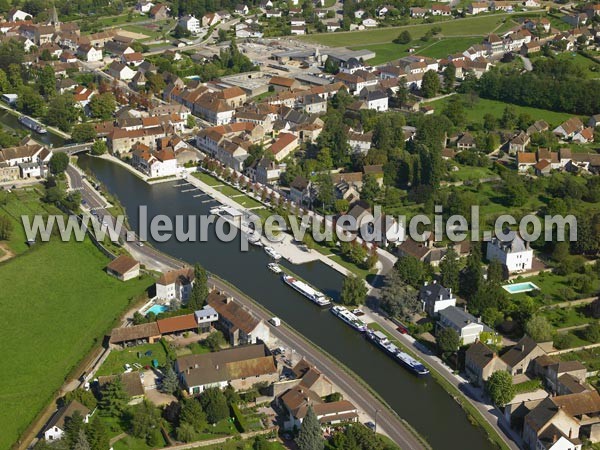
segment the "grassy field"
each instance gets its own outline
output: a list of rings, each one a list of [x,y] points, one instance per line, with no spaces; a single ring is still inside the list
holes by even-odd
[[[581,68],[585,78],[592,79],[596,78],[596,79],[600,78],[600,64],[597,63],[579,54],[575,53],[564,52],[556,56],[557,59],[562,60],[567,60],[573,62],[577,67]]]
[[[125,308],[151,285],[152,280],[148,278],[137,279],[124,283],[106,275],[103,270],[108,261],[88,240],[81,243],[64,243],[56,241],[38,245],[26,253],[0,265],[0,306],[2,310],[1,346],[0,355],[3,365],[0,375],[0,421],[2,428],[0,435],[0,448],[8,448],[42,409],[46,406],[67,375],[112,326]]]
[[[509,104],[499,101],[480,98],[473,103],[471,103],[463,96],[467,103],[465,109],[467,122],[476,122],[483,123],[483,116],[487,113],[493,114],[496,118],[500,118],[505,108]],[[548,122],[551,126],[556,126],[572,116],[572,114],[557,112],[541,109],[516,105],[512,105],[516,109],[517,113],[526,113],[536,120],[542,119]],[[449,101],[450,97],[445,98],[427,103],[435,108],[435,114],[441,114],[445,104]]]
[[[464,51],[473,45],[481,42],[481,37],[457,37],[455,38],[445,38],[432,43],[417,51],[416,54],[438,59],[441,58],[446,58],[451,54]]]

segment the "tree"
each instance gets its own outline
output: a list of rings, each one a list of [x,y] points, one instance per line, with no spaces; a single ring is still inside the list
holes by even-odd
[[[69,93],[64,94],[53,97],[49,103],[47,112],[46,113],[46,121],[49,125],[56,126],[61,130],[68,132],[79,117],[79,112],[75,105],[73,95]]]
[[[91,447],[89,443],[84,428],[80,428],[77,437],[74,444],[71,448],[73,449],[71,450],[91,450]]]
[[[116,100],[114,95],[110,92],[106,92],[101,94],[93,96],[89,104],[90,111],[92,117],[97,118],[104,120],[107,120],[111,118],[116,108]]]
[[[460,290],[465,297],[468,298],[472,297],[477,292],[478,292],[483,282],[483,271],[481,265],[481,248],[477,244],[472,247],[471,252],[467,258],[466,266],[461,274],[460,281]]]
[[[500,285],[504,279],[504,269],[502,264],[498,260],[494,259],[489,264],[487,270],[487,282],[496,286],[500,286]]]
[[[165,374],[161,381],[161,392],[169,394],[175,393],[179,387],[179,381],[177,375],[174,370],[171,363],[168,361]]]
[[[445,354],[452,353],[456,352],[460,345],[460,337],[456,331],[450,327],[446,327],[439,331],[437,335],[437,344],[440,351]]]
[[[131,429],[133,436],[145,440],[150,446],[154,439],[154,431],[159,428],[161,416],[158,408],[148,401],[146,400],[134,409],[131,419]]]
[[[317,199],[325,211],[330,211],[334,204],[335,200],[335,194],[333,182],[330,174],[326,173],[322,173],[318,177],[317,183],[318,189]]]
[[[7,74],[4,70],[0,69],[0,94],[5,93],[9,93],[11,89]]]
[[[398,82],[398,88],[395,95],[395,101],[399,107],[403,107],[407,103],[408,99],[409,91],[406,85],[406,77],[401,77]]]
[[[161,75],[157,73],[147,72],[146,75],[147,83],[146,81],[146,86],[149,90],[155,94],[158,94],[162,92],[166,86],[164,79]],[[191,114],[187,117],[191,117]]]
[[[552,340],[553,329],[551,325],[545,317],[541,315],[534,315],[525,323],[525,331],[531,338],[537,342],[543,342]]]
[[[459,287],[460,269],[458,255],[452,246],[449,246],[445,256],[439,264],[441,276],[441,283],[444,287],[452,289],[456,293]]]
[[[226,399],[222,391],[218,388],[209,388],[203,392],[200,398],[200,402],[204,411],[206,412],[206,416],[209,423],[213,424],[228,417],[229,415],[229,410]]]
[[[404,255],[399,257],[395,265],[395,267],[403,281],[412,286],[418,289],[422,284],[426,276],[424,264],[421,261],[414,257],[409,255]]]
[[[186,127],[190,129],[193,129],[195,126],[196,128],[196,120],[192,114],[189,114],[186,120]]]
[[[99,403],[99,407],[106,416],[120,417],[126,408],[129,398],[123,387],[120,377],[118,377],[113,380],[105,384],[101,390]]]
[[[190,296],[188,300],[188,309],[198,310],[202,308],[204,304],[205,300],[208,295],[208,280],[206,270],[199,264],[194,265],[194,284],[191,291]]]
[[[11,236],[13,229],[13,225],[9,218],[3,215],[0,215],[0,240],[9,240]]]
[[[22,89],[17,102],[17,109],[27,115],[38,117],[43,115],[44,105],[45,107],[45,101],[43,97],[30,86],[26,86]]]
[[[367,288],[364,283],[361,279],[354,275],[351,275],[344,278],[340,296],[340,300],[342,304],[347,305],[360,305],[364,303],[367,293]]]
[[[38,80],[38,85],[41,96],[42,95],[46,98],[53,96],[56,92],[56,78],[54,70],[51,65],[45,65],[39,73]]]
[[[65,153],[54,153],[51,158],[49,162],[49,166],[51,173],[55,175],[63,173],[67,169],[69,162],[69,156]]]
[[[91,152],[92,154],[97,156],[105,154],[108,150],[106,143],[102,140],[96,140],[93,144],[91,148]]]
[[[322,450],[324,447],[324,442],[322,429],[317,417],[312,406],[309,406],[301,427],[299,434],[295,441],[299,449],[300,450]]]
[[[211,351],[215,352],[220,350],[225,343],[225,339],[221,331],[218,330],[213,332],[205,339],[204,343]]]
[[[205,412],[204,412],[200,403],[196,398],[186,398],[182,403],[181,410],[179,414],[179,424],[186,423],[190,425],[195,429],[201,429],[206,426],[206,422],[207,418]]]
[[[380,307],[392,317],[397,317],[404,320],[411,320],[413,315],[419,311],[420,305],[415,291],[403,281],[397,270],[394,269],[385,276],[384,285],[381,290],[381,298]]]
[[[456,68],[453,63],[449,63],[443,73],[444,77],[444,84],[446,89],[448,90],[452,90],[454,86],[454,84],[456,80]]]
[[[399,34],[397,38],[392,41],[395,43],[404,45],[409,43],[412,41],[412,37],[408,30],[404,30]]]
[[[600,342],[600,325],[598,322],[594,322],[584,329],[583,333],[586,340],[592,343],[596,343]]]
[[[371,204],[372,204],[380,197],[382,193],[381,188],[376,178],[373,174],[365,174],[363,177],[363,184],[360,193],[361,199]]]
[[[176,430],[176,434],[177,440],[184,442],[195,442],[198,438],[198,433],[194,427],[190,423],[184,422],[178,426]]]
[[[509,372],[502,370],[493,373],[486,382],[486,389],[492,400],[495,405],[502,407],[509,403],[515,397],[515,386],[514,388],[512,377]]]
[[[92,411],[96,408],[97,404],[97,400],[91,390],[85,390],[80,388],[68,392],[60,399],[59,404],[61,406],[65,406],[73,401],[77,401]]]
[[[110,447],[109,443],[110,437],[107,429],[103,421],[99,416],[100,415],[95,415],[90,423],[88,427],[88,440],[92,450],[104,450]]]
[[[74,125],[71,135],[72,140],[77,143],[82,143],[89,142],[96,138],[97,133],[93,124],[89,123],[84,123],[82,124]]]
[[[440,82],[438,74],[434,70],[429,70],[423,75],[421,90],[423,94],[426,98],[431,98],[436,96],[440,89]]]
[[[82,414],[76,410],[70,417],[65,419],[64,432],[64,437],[65,441],[69,447],[74,446],[78,439],[80,431],[83,431],[84,425],[84,420]]]

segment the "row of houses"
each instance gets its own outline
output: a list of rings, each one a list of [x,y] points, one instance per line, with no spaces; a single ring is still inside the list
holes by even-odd
[[[48,164],[52,155],[48,148],[32,140],[25,138],[19,146],[0,149],[0,181],[6,182],[29,178],[45,177],[48,172]]]

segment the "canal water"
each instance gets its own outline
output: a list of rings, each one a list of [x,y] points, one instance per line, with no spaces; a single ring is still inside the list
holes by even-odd
[[[33,131],[24,126],[19,122],[17,117],[6,110],[0,108],[0,124],[3,128],[21,131],[25,131],[30,134],[33,139],[48,146],[59,147],[64,145],[65,139],[49,131],[47,134],[40,134]]]
[[[198,262],[212,272],[232,283],[345,364],[364,379],[375,390],[436,449],[465,450],[483,450],[493,448],[481,429],[472,426],[458,404],[431,378],[416,378],[367,341],[357,332],[327,311],[321,309],[282,283],[278,276],[270,272],[266,267],[270,260],[263,250],[252,246],[248,252],[240,252],[239,239],[228,243],[218,241],[214,235],[206,243],[179,243],[173,239],[165,243],[153,242],[154,247],[191,264]],[[209,196],[195,197],[200,191],[180,192],[184,187],[174,187],[182,181],[149,186],[124,168],[104,160],[85,155],[80,157],[79,165],[92,171],[111,193],[117,196],[126,209],[133,229],[138,230],[138,205],[147,205],[149,218],[161,213],[172,218],[176,215],[205,214],[216,202],[206,202]],[[338,298],[342,283],[342,275],[319,262],[290,266],[292,270],[331,297]]]

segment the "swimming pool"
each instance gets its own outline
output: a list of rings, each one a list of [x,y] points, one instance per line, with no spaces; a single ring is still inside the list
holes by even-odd
[[[503,288],[508,292],[512,294],[522,293],[531,291],[535,290],[539,290],[538,286],[531,282],[525,282],[521,283],[504,285]]]
[[[150,313],[154,313],[156,315],[165,312],[169,310],[169,307],[164,305],[155,304],[145,312],[145,316],[146,315]]]

